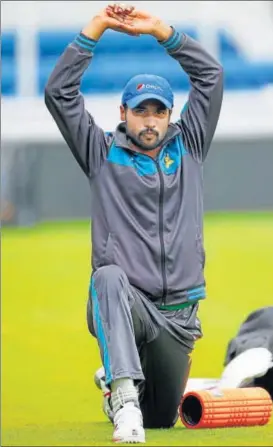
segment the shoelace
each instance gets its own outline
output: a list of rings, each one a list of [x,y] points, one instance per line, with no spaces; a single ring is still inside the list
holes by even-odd
[[[111,395],[112,406],[114,410],[115,411],[116,411],[120,408],[124,407],[125,404],[129,402],[135,402],[137,405],[138,399],[138,389],[136,388],[131,389],[127,390],[124,390],[119,387],[120,388],[117,388],[116,392],[112,392]]]
[[[122,391],[121,388],[118,388],[117,391],[117,397],[120,403],[120,406],[123,407],[125,403],[125,397],[126,399],[125,392]]]

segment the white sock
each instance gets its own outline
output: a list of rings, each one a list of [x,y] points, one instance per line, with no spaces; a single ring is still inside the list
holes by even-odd
[[[118,391],[116,390],[119,388],[120,388],[125,391],[128,390],[132,390],[130,389],[135,388],[134,385],[133,379],[129,378],[122,378],[120,379],[114,380],[111,384],[111,388],[112,392]]]
[[[127,378],[121,378],[123,379],[118,379],[112,382],[111,385],[112,394],[111,395],[111,401],[113,409],[114,414],[127,403],[132,401],[138,408],[139,406],[138,397],[138,393],[137,389],[134,385],[133,379]]]

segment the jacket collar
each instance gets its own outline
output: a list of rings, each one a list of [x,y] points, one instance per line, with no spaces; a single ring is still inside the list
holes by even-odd
[[[121,147],[128,150],[133,151],[133,149],[131,148],[129,140],[126,134],[126,126],[124,122],[121,122],[117,127],[115,132],[114,134],[114,138],[117,146]],[[178,127],[171,123],[169,125],[167,133],[164,139],[161,144],[161,148],[165,145],[176,136],[180,133],[180,131]]]

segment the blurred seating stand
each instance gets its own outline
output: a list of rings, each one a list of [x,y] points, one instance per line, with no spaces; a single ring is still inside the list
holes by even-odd
[[[175,91],[187,91],[189,87],[188,77],[181,73],[180,67],[176,61],[169,58],[164,49],[150,36],[143,36],[136,38],[107,30],[97,46],[94,59],[84,75],[81,87],[83,94],[108,94],[120,92],[129,78],[137,73],[154,73],[166,77]],[[58,58],[66,47],[77,36],[77,30],[44,30],[35,32],[31,29],[24,28],[15,32],[3,30],[1,46],[2,68],[2,95],[21,95],[26,96],[43,95],[45,84]],[[225,70],[225,90],[248,90],[260,88],[273,83],[273,60],[250,61],[233,37],[224,29],[216,29],[215,34],[215,51]],[[197,28],[179,28],[191,36],[200,40],[200,34]]]

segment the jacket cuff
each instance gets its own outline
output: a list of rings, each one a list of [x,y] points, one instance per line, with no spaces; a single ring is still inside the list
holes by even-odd
[[[87,37],[82,33],[79,33],[75,39],[74,42],[75,43],[82,48],[90,52],[93,52],[98,41],[91,39]]]
[[[181,44],[181,40],[183,36],[183,34],[175,29],[175,28],[171,26],[171,27],[173,30],[173,32],[169,39],[168,39],[164,41],[159,41],[160,44],[168,51],[172,51],[178,48]]]

